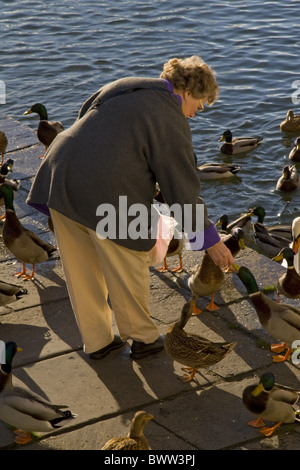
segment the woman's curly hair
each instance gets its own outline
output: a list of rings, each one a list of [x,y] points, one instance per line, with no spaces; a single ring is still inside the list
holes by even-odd
[[[218,97],[219,90],[214,71],[205,63],[201,57],[194,55],[185,59],[173,58],[164,64],[163,71],[159,77],[169,80],[173,85],[175,89],[189,90],[194,98],[200,98],[207,97],[208,104],[211,105],[215,102]]]

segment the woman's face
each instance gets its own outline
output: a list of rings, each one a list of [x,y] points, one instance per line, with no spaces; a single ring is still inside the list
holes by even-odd
[[[184,90],[182,98],[182,109],[183,113],[186,118],[193,118],[196,112],[200,112],[204,110],[204,106],[207,101],[207,97],[198,98],[194,98],[190,92]]]

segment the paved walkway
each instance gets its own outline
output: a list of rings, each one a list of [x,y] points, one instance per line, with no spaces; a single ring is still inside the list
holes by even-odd
[[[91,360],[83,353],[81,341],[67,294],[59,253],[51,260],[36,267],[36,281],[21,282],[28,290],[28,295],[10,305],[0,308],[0,340],[14,340],[24,350],[15,357],[13,374],[15,384],[22,384],[54,402],[67,404],[78,416],[70,426],[49,434],[40,434],[39,439],[27,445],[25,449],[40,450],[98,450],[111,437],[127,434],[130,421],[136,410],[144,409],[155,416],[144,430],[153,451],[184,451],[233,449],[238,450],[277,449],[300,450],[300,424],[282,425],[271,438],[267,438],[246,424],[253,416],[244,408],[241,398],[243,389],[254,382],[263,371],[272,369],[278,381],[293,387],[299,387],[300,369],[290,362],[274,364],[269,349],[272,338],[262,330],[244,287],[235,275],[227,274],[225,285],[215,298],[221,309],[213,313],[207,311],[201,315],[190,320],[187,329],[214,340],[238,341],[235,350],[220,363],[206,371],[201,371],[192,383],[184,383],[178,378],[182,373],[180,364],[174,363],[164,352],[135,362],[129,358],[130,344],[113,352],[101,361]],[[15,201],[16,212],[24,225],[34,230],[44,239],[56,243],[53,233],[49,231],[46,218],[26,205],[25,200],[40,162],[38,157],[43,151],[33,130],[7,117],[0,117],[0,127],[9,139],[6,158],[15,159],[14,171],[9,177],[23,180]],[[151,304],[152,314],[162,334],[179,318],[182,305],[190,296],[187,281],[190,268],[199,262],[202,254],[185,252],[183,257],[184,271],[179,274],[151,272]],[[253,271],[261,287],[274,284],[284,268],[247,247],[238,258],[239,264],[245,264]],[[0,279],[9,282],[17,282],[12,275],[22,266],[0,242]],[[13,433],[8,426],[0,421],[0,449],[21,449],[13,444]],[[208,298],[201,298],[198,304],[200,308],[208,303]]]

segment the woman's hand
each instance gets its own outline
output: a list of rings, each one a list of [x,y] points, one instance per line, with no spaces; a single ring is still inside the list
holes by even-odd
[[[231,252],[221,240],[214,245],[206,250],[216,265],[220,266],[220,268],[224,269],[229,267],[234,263],[234,259],[231,253]]]

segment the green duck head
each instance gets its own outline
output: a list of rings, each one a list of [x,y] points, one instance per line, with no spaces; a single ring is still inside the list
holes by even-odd
[[[16,343],[12,341],[10,341],[5,343],[5,363],[0,365],[3,372],[8,373],[10,373],[12,369],[12,362],[14,357],[16,353],[22,351],[22,349],[17,347]]]
[[[233,264],[232,266],[238,276],[245,286],[247,290],[248,294],[259,292],[259,288],[256,282],[255,278],[251,272],[247,267],[243,266],[238,266],[237,264]]]
[[[269,372],[262,374],[259,383],[252,392],[252,395],[256,397],[257,396],[264,391],[270,391],[273,387],[275,383],[275,378],[273,373]]]
[[[39,115],[41,121],[42,120],[48,120],[48,116],[46,108],[43,104],[39,103],[35,103],[35,104],[31,106],[31,108],[24,112],[24,115],[29,115],[27,114],[35,113]]]
[[[284,247],[278,254],[276,257],[272,258],[272,260],[278,262],[283,260],[284,258],[287,262],[288,267],[293,267],[294,265],[294,253],[291,247]]]
[[[226,130],[226,132],[225,130],[222,136],[219,140],[220,142],[225,140],[227,143],[231,143],[232,141],[232,132],[230,130]]]
[[[300,151],[300,137],[297,137],[294,143],[294,144],[298,151],[299,149]]]
[[[2,195],[4,199],[5,207],[6,210],[10,210],[14,211],[14,207],[13,203],[14,199],[14,191],[12,187],[4,183],[4,184],[1,185],[0,192]]]
[[[222,231],[227,229],[228,222],[228,218],[227,214],[222,214],[219,218],[217,222],[216,221],[216,226],[221,226]]]
[[[239,246],[241,249],[245,249],[244,234],[244,230],[240,227],[236,227],[232,229],[231,233],[233,238],[238,241]]]
[[[253,215],[256,215],[258,218],[257,222],[262,223],[263,223],[265,216],[265,209],[263,207],[259,206],[258,206],[253,209]]]

